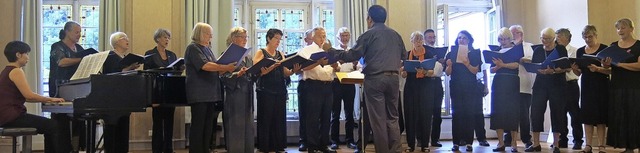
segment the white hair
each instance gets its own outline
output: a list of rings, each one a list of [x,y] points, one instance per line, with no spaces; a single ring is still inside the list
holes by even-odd
[[[113,49],[115,49],[115,46],[118,41],[123,38],[127,37],[127,35],[123,32],[116,32],[110,35],[110,44]]]

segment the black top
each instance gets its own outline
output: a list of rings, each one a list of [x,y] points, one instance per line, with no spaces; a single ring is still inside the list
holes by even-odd
[[[580,67],[582,75],[581,77],[584,81],[584,79],[591,80],[586,78],[608,78],[608,75],[602,73],[596,72],[591,72],[588,68],[582,67]],[[582,58],[584,54],[587,54],[585,48],[587,47],[585,46],[582,47],[577,49],[576,54],[576,58]],[[589,54],[592,55],[596,56],[599,52],[608,47],[608,46],[604,44],[600,44],[598,50],[597,48],[596,52]],[[595,65],[600,66],[602,65],[599,63],[594,63]]]
[[[123,58],[121,57],[113,51],[110,51],[103,65],[102,72],[102,74],[106,74],[118,72],[122,72],[122,70],[126,67],[122,65],[121,66],[120,62]]]
[[[145,61],[143,69],[147,70],[148,69],[154,69],[162,67],[166,67],[170,64],[177,60],[177,57],[175,53],[169,50],[165,50],[165,51],[167,58],[166,60],[163,60],[160,55],[158,49],[157,51],[157,47],[154,47],[153,49],[146,52],[145,51],[145,56],[152,54],[155,54],[151,56],[146,58]]]
[[[383,72],[395,71],[396,72],[400,69],[402,60],[406,59],[406,50],[401,36],[394,30],[381,23],[374,23],[373,26],[360,36],[357,38],[356,45],[350,51],[344,52],[338,52],[336,56],[337,59],[349,62],[359,60],[362,56],[364,60],[362,74],[368,75],[379,74]]]
[[[557,85],[566,84],[566,73],[562,73],[548,74],[547,75],[538,73],[536,76],[535,82],[534,83],[533,88],[539,87],[543,87],[543,85]],[[552,53],[552,51],[557,50],[558,53],[560,57],[566,57],[568,56],[567,51],[565,46],[556,44],[556,46],[554,50],[546,51],[542,46],[535,48],[533,54],[532,59],[532,63],[541,63],[545,60],[548,55]]]
[[[278,66],[270,72],[265,75],[260,76],[257,81],[256,85],[257,87],[257,91],[261,91],[266,92],[277,94],[287,93],[286,86],[286,78],[284,75],[284,70],[282,66]],[[279,61],[283,59],[282,55],[279,50],[278,52],[276,49],[276,54],[272,57],[265,49],[261,49],[262,52],[264,56],[264,58],[271,58],[277,61]]]
[[[186,85],[187,99],[188,103],[209,102],[215,102],[222,101],[222,87],[218,72],[213,72],[202,70],[202,68],[206,63],[211,62],[215,62],[216,59],[209,47],[204,46],[194,43],[192,43],[187,46],[185,53],[186,79]]]
[[[61,40],[51,45],[50,60],[49,85],[49,95],[53,97],[53,96],[57,96],[57,89],[56,87],[58,83],[63,80],[69,80],[73,75],[77,69],[80,63],[69,66],[63,67],[58,66],[61,59],[68,58],[81,58],[77,53],[84,50],[82,46],[75,43],[76,51],[74,51],[63,43]]]
[[[615,89],[640,89],[640,72],[636,71],[632,71],[612,65],[611,83],[611,87]],[[636,41],[631,47],[627,48],[621,48],[634,56],[625,61],[620,62],[623,63],[631,63],[638,62],[638,58],[640,55],[640,40],[636,40]],[[611,43],[611,46],[618,46],[618,41]]]
[[[451,59],[453,65],[451,75],[451,82],[454,83],[460,83],[465,85],[469,85],[469,83],[473,83],[477,82],[476,75],[476,74],[470,72],[464,64],[456,62],[457,58],[458,50],[458,46],[451,46],[451,50],[446,56],[445,61],[449,59]],[[481,54],[479,50],[476,50],[470,47],[469,50],[467,57],[469,58],[470,65],[477,67],[482,64],[481,58]]]

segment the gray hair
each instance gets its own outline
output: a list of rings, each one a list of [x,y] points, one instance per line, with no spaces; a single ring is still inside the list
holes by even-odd
[[[191,38],[193,43],[199,43],[201,40],[202,32],[204,28],[209,28],[213,33],[213,30],[211,26],[209,24],[200,22],[194,25],[194,28],[192,32]]]
[[[572,36],[570,30],[566,28],[561,28],[559,29],[554,33],[559,36],[563,36],[569,39],[570,41]]]
[[[498,36],[506,37],[512,39],[513,39],[513,35],[509,29],[509,28],[504,27],[502,28],[498,31]]]
[[[541,37],[545,35],[553,37],[555,40],[556,35],[554,30],[551,28],[546,28],[542,30],[540,34]]]
[[[115,49],[116,44],[119,40],[124,38],[128,36],[123,32],[116,32],[110,35],[110,44],[113,49]]]
[[[519,32],[524,32],[523,29],[524,28],[520,25],[513,25],[511,26],[510,26],[509,30],[517,30]]]
[[[164,36],[165,36],[169,38],[171,37],[171,34],[168,30],[160,28],[161,29],[157,29],[154,34],[153,38],[156,43],[158,43],[158,39]]]
[[[312,36],[313,30],[314,29],[310,29],[306,31],[305,32],[305,38],[308,37]]]
[[[229,46],[232,42],[233,44],[233,38],[239,36],[243,33],[247,33],[247,30],[245,28],[241,27],[235,27],[231,29],[230,33],[227,38],[226,41],[226,45]],[[246,46],[241,46],[244,47]]]
[[[593,25],[586,25],[583,30],[582,33],[583,37],[584,36],[588,34],[591,34],[595,36],[597,36],[597,30],[595,26]]]
[[[327,31],[322,27],[316,27],[312,29],[311,37],[312,35],[312,37],[315,36],[317,30],[318,32],[318,30]]]
[[[410,39],[412,40],[410,40],[413,44],[414,40],[419,39],[425,39],[423,38],[424,36],[421,31],[416,31],[412,33],[411,34]]]
[[[345,33],[350,33],[349,29],[346,27],[342,27],[338,29],[337,34],[339,34],[335,36],[340,37],[340,34]]]

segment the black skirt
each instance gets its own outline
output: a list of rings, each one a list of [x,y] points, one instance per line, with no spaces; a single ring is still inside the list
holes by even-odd
[[[640,89],[612,89],[610,96],[609,114],[608,127],[607,144],[617,148],[640,148],[640,101]]]
[[[580,111],[582,118],[583,124],[592,125],[607,124],[608,109],[609,101],[609,80],[606,76],[600,75],[596,75],[583,73],[581,80],[581,90]]]
[[[491,114],[490,129],[518,130],[519,120],[518,121],[519,113],[519,102],[516,100],[519,99],[519,77],[514,74],[495,74],[492,85],[491,102]]]

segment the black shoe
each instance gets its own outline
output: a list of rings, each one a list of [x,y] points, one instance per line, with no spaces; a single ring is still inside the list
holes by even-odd
[[[533,147],[535,146],[531,146],[525,149],[525,152],[541,152],[541,150],[542,150],[540,145],[538,146]]]
[[[505,146],[500,146],[502,147],[498,147],[494,149],[493,148],[493,152],[504,152],[505,150]]]
[[[357,147],[354,151],[354,153],[362,153],[364,152],[360,149],[357,149]]]
[[[563,148],[568,148],[568,142],[564,141],[561,141],[557,144],[560,145],[556,147]]]
[[[353,142],[349,142],[348,144],[347,142],[347,147],[351,149],[356,149],[357,148],[357,144],[356,144]]]
[[[574,150],[581,150],[582,148],[582,142],[578,142],[573,144],[575,145],[571,148]]]
[[[410,148],[405,149],[405,152],[414,152],[415,150],[416,149],[412,147],[408,147]]]
[[[593,149],[590,145],[586,145],[584,149],[585,150],[580,151],[580,153],[593,153],[592,150]]]
[[[470,152],[473,151],[473,147],[471,146],[466,146],[466,151]]]
[[[335,143],[332,143],[330,146],[331,149],[338,149],[339,147],[339,145]]]
[[[322,148],[317,150],[316,151],[316,152],[327,153],[337,153],[334,149],[328,148]]]
[[[421,152],[430,152],[430,149],[427,147],[421,147]]]
[[[560,148],[556,147],[553,148],[553,153],[561,153]]]
[[[511,152],[518,152],[517,148],[511,148]]]
[[[307,151],[308,150],[307,147],[303,144],[305,143],[301,143],[299,146],[299,151]]]
[[[431,146],[436,147],[442,147],[443,145],[436,141],[437,142],[433,142],[432,141]]]
[[[532,146],[534,144],[531,142],[526,142],[525,144],[525,148],[528,148]]]
[[[479,145],[482,146],[490,146],[490,144],[485,140],[481,140],[483,141],[479,141]]]
[[[454,145],[451,150],[452,151],[459,151],[459,146],[458,145]]]

